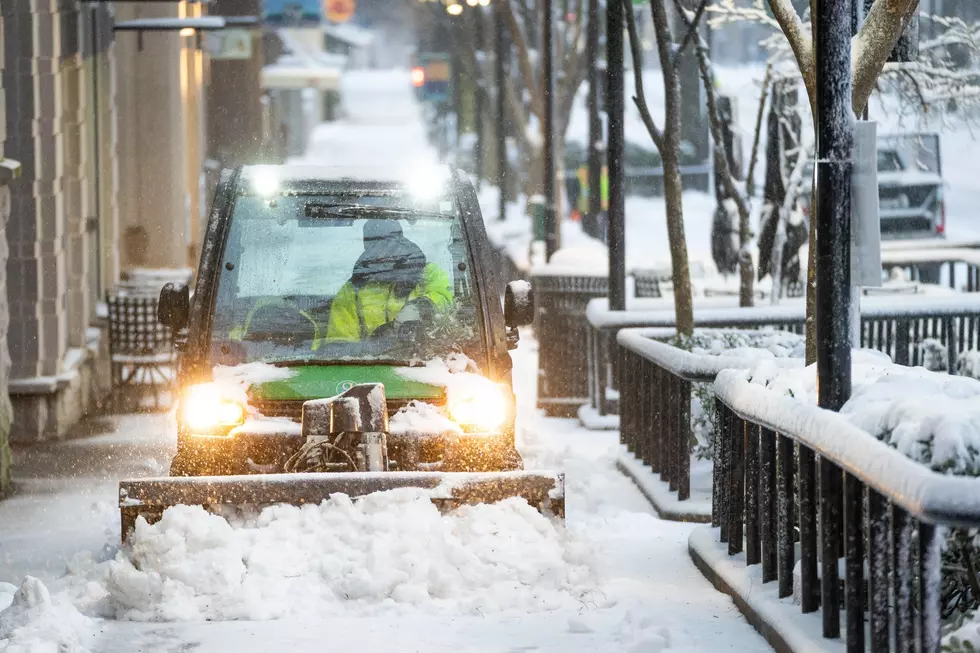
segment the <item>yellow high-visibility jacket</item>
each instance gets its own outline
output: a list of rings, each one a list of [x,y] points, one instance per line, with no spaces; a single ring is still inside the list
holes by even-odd
[[[393,320],[407,303],[415,299],[428,298],[439,309],[444,309],[452,303],[452,287],[448,276],[436,263],[427,263],[424,269],[422,279],[407,297],[400,298],[394,295],[391,284],[375,282],[369,282],[358,291],[349,280],[332,301],[326,335],[326,340],[358,342],[363,336],[368,336],[381,326]]]

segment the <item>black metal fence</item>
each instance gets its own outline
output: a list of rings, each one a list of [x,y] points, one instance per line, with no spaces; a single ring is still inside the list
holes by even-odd
[[[980,527],[980,479],[948,476],[932,472],[849,423],[844,417],[794,398],[784,397],[746,381],[735,370],[722,371],[715,383],[718,455],[714,464],[712,521],[731,557],[744,553],[746,566],[761,565],[762,583],[777,582],[779,598],[794,595],[796,555],[799,549],[801,612],[821,612],[824,638],[846,637],[848,652],[873,651],[938,651],[940,646],[941,552],[944,527]],[[843,585],[838,573],[842,559],[844,572]]]
[[[585,316],[589,300],[608,294],[608,281],[607,277],[533,275],[531,281],[535,299],[535,319],[534,326],[539,348],[538,389],[537,405],[551,415],[572,416],[588,398],[587,352],[580,346],[587,341],[589,326]]]

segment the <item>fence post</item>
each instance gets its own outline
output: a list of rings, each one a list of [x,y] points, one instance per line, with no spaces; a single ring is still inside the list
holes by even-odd
[[[901,365],[908,366],[910,359],[910,324],[909,320],[903,319],[896,320],[896,342],[895,363]]]

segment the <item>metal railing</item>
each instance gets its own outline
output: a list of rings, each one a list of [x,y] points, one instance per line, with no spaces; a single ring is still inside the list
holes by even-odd
[[[717,526],[730,557],[744,553],[746,566],[761,565],[762,583],[777,582],[779,598],[794,596],[795,555],[799,547],[801,611],[807,613],[821,611],[824,638],[841,637],[841,607],[848,651],[864,651],[868,641],[871,651],[939,651],[940,642],[940,604],[942,527],[980,527],[980,479],[942,475],[910,459],[856,427],[840,415],[749,383],[734,369],[720,372],[714,385],[717,406],[716,455],[712,485],[713,501],[712,525]],[[844,584],[840,585],[839,564],[843,558]]]
[[[673,329],[621,329],[617,336],[622,382],[620,440],[635,457],[647,465],[667,483],[671,492],[677,492],[678,501],[685,501],[691,497],[690,479],[692,430],[691,419],[692,383],[711,383],[723,369],[752,367],[753,359],[744,356],[724,355],[719,356],[694,354],[663,342],[677,334]],[[778,365],[802,367],[802,359],[777,359]]]
[[[927,297],[903,298],[904,307],[896,308],[894,297],[865,297],[862,302],[861,347],[877,350],[887,354],[898,364],[917,366],[923,363],[922,341],[936,339],[945,349],[947,367],[951,372],[960,353],[980,347],[980,295],[968,294],[933,298]],[[601,415],[617,414],[619,401],[609,396],[608,390],[617,391],[620,387],[617,370],[618,359],[616,335],[621,329],[645,327],[669,328],[674,326],[674,313],[672,307],[647,310],[609,311],[604,304],[604,300],[592,300],[587,311],[589,325],[586,344],[589,405]],[[805,309],[800,299],[779,307],[721,308],[704,305],[694,308],[695,325],[700,328],[725,328],[758,329],[767,327],[798,333],[804,332]],[[648,301],[647,306],[670,306],[670,300]]]
[[[882,264],[885,269],[898,268],[903,269],[912,281],[924,281],[939,283],[944,279],[950,288],[968,292],[980,292],[980,252],[974,243],[949,244],[945,247],[938,246],[928,247],[917,246],[903,249],[900,243],[890,243],[890,246],[882,249]],[[963,270],[965,274],[964,284],[957,289],[957,269]]]

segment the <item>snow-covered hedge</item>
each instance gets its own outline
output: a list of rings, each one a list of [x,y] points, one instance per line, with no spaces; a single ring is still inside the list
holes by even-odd
[[[768,330],[699,329],[691,336],[676,336],[669,341],[671,345],[697,355],[718,356],[737,356],[755,360],[763,360],[779,358],[805,358],[805,338],[789,332]],[[692,453],[699,460],[713,460],[714,445],[715,399],[711,383],[693,383],[691,405]]]

